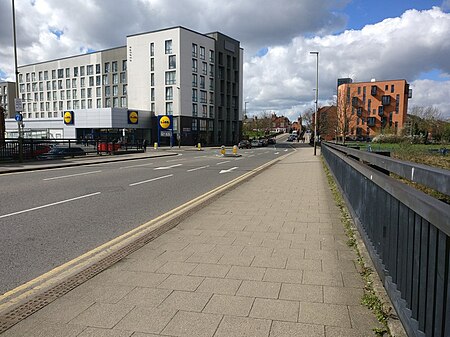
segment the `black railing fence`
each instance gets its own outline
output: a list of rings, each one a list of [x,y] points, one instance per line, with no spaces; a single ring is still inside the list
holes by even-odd
[[[328,143],[322,143],[322,155],[336,180],[368,249],[375,266],[399,317],[409,336],[450,337],[450,205],[432,197],[386,174],[387,171],[424,185],[448,195],[450,188],[450,171],[396,160],[385,156],[352,149]]]

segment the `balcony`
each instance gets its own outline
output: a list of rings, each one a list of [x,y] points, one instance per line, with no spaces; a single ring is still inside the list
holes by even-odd
[[[391,96],[387,95],[383,95],[382,98],[382,105],[385,106],[390,105],[391,103]]]

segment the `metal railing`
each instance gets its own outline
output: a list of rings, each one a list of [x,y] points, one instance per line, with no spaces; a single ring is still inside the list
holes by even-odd
[[[386,174],[390,172],[434,189],[448,195],[450,186],[450,171],[401,161],[379,155],[326,143],[322,143],[322,153],[341,190],[371,257],[396,311],[409,336],[450,337],[450,205],[432,197]]]

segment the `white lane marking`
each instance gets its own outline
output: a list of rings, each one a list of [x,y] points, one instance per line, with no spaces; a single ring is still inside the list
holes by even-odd
[[[248,158],[255,156],[253,153],[252,155],[247,156],[250,157]]]
[[[151,179],[147,180],[134,183],[128,185],[130,186],[130,187],[146,183],[158,180],[163,179],[170,177],[171,177],[174,175],[172,174],[168,175],[167,175]]]
[[[175,167],[182,166],[182,164],[176,164],[172,165],[163,167],[159,167],[153,169],[155,170],[161,170],[170,169]]]
[[[93,171],[81,173],[74,174],[62,176],[60,176],[48,178],[43,179],[43,181],[46,181],[60,179],[73,177],[77,176],[81,176],[86,175],[98,173],[103,172],[100,170],[96,171]]]
[[[165,162],[170,162],[183,161],[187,159],[184,158],[179,158],[181,159],[176,159],[168,160]]]
[[[276,155],[277,155],[280,153],[278,152],[273,153]]]
[[[0,218],[4,218],[19,214],[28,212],[44,208],[61,204],[73,201],[80,199],[89,197],[97,195],[101,193],[102,192],[96,192],[94,193],[93,193],[77,197],[64,200],[36,207],[24,210],[11,213],[3,215],[0,216]]]
[[[199,167],[187,170],[187,172],[190,172],[206,168],[210,167],[210,165],[206,165],[206,166]]]
[[[155,164],[153,163],[149,163],[145,164],[133,165],[123,167],[119,167],[119,169],[125,169],[137,167],[149,166]]]
[[[194,157],[195,159],[207,157],[209,156],[205,155],[201,155],[203,156],[198,156]]]
[[[288,150],[289,149],[285,149],[284,152],[287,152]]]
[[[235,161],[240,160],[244,159],[242,158],[244,157],[238,157],[240,158],[236,158]]]
[[[231,162],[229,160],[227,161],[223,161],[216,164],[216,165],[220,165]]]
[[[238,168],[239,167],[235,167],[225,170],[221,170],[219,173],[219,174],[232,172],[234,170]]]

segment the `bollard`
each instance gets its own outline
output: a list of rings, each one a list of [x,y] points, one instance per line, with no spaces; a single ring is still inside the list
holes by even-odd
[[[200,152],[201,148],[201,144],[200,141],[197,145],[197,148]]]
[[[225,147],[223,144],[221,147],[220,153],[223,155],[225,155],[226,149],[225,151]]]
[[[157,150],[158,148],[158,144],[156,141],[154,144],[154,150]]]
[[[233,147],[232,153],[233,152],[234,155],[236,155],[238,150],[238,148],[235,144]]]

